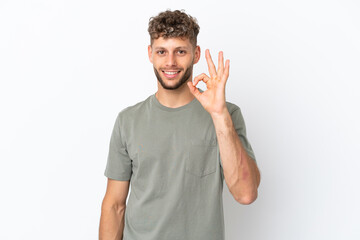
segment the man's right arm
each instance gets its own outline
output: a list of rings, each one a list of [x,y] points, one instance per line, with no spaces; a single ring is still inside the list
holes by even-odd
[[[123,236],[124,223],[125,219],[124,218],[126,206],[126,199],[128,194],[129,186],[130,181],[121,181],[115,180],[108,178],[107,187],[105,195],[102,204],[101,209],[101,213],[99,231],[99,240],[122,240]]]

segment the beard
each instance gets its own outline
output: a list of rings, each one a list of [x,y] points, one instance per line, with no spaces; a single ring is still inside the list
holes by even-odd
[[[181,86],[186,82],[187,82],[190,77],[191,77],[193,68],[193,64],[191,64],[186,70],[184,74],[178,82],[173,86],[166,85],[166,83],[164,82],[156,68],[154,66],[154,71],[157,78],[163,88],[169,90],[173,90],[177,89]],[[173,81],[175,80],[170,80]]]

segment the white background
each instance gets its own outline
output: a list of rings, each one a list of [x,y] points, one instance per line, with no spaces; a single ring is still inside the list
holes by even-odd
[[[198,19],[201,30],[197,41],[202,50],[201,60],[194,68],[195,75],[208,71],[204,55],[207,47],[216,58],[218,51],[223,50],[226,58],[230,59],[230,74],[226,89],[226,99],[240,106],[246,122],[248,137],[253,147],[262,176],[258,198],[252,205],[241,205],[232,198],[224,181],[224,203],[227,240],[252,239],[272,240],[307,239],[360,239],[359,220],[360,211],[359,176],[359,129],[360,5],[358,1],[305,0],[299,1],[183,1],[173,4],[168,1],[92,1],[86,0],[48,1],[0,0],[0,102],[1,106],[0,143],[0,222],[0,239],[97,239],[101,204],[106,185],[104,173],[111,131],[118,112],[124,108],[143,100],[157,90],[157,81],[147,57],[148,34],[147,27],[149,18],[166,9],[182,9]]]

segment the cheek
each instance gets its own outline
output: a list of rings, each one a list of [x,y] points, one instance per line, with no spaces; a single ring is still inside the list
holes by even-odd
[[[182,63],[181,64],[184,68],[185,66],[187,67],[193,64],[193,58],[191,57],[185,57],[187,58],[179,59],[178,63]]]
[[[188,63],[188,67],[189,67],[195,63],[195,57],[191,57],[190,59],[189,57]]]
[[[156,58],[152,58],[151,63],[155,66],[159,66],[159,62]]]
[[[154,65],[161,66],[162,64],[162,59],[160,59],[157,57],[153,56],[152,58],[152,62]]]

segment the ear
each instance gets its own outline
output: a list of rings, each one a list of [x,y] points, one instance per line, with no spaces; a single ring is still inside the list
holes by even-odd
[[[201,53],[201,51],[200,46],[196,46],[195,51],[195,55],[193,64],[195,64],[199,61]]]
[[[148,56],[151,63],[153,63],[152,58],[152,49],[151,45],[148,45]]]

